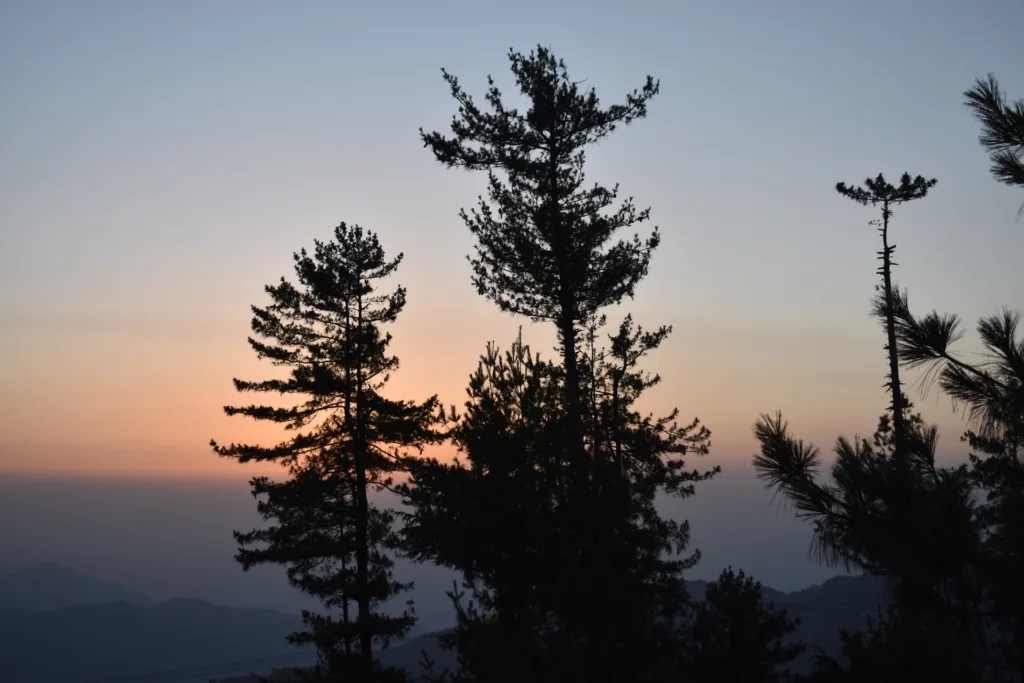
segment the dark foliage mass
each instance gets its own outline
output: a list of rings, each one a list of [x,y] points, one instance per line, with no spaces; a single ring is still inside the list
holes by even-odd
[[[647,330],[627,313],[607,331],[609,310],[631,298],[648,272],[660,233],[616,237],[650,218],[614,188],[585,183],[586,150],[620,128],[643,118],[660,85],[653,79],[608,107],[547,48],[507,55],[522,108],[514,107],[490,77],[481,107],[452,73],[442,72],[457,107],[449,135],[420,131],[424,145],[442,165],[487,173],[487,194],[462,219],[476,240],[471,283],[504,312],[555,325],[558,359],[546,360],[519,337],[505,350],[489,343],[469,381],[463,409],[442,410],[435,396],[423,402],[386,399],[383,387],[398,366],[384,328],[404,309],[405,289],[382,294],[378,284],[396,271],[402,257],[387,260],[375,234],[342,223],[331,241],[295,255],[296,280],[266,287],[273,303],[253,309],[251,348],[288,372],[288,377],[256,382],[234,380],[238,391],[279,394],[293,404],[228,407],[226,411],[281,425],[294,436],[274,446],[212,444],[218,454],[241,461],[268,460],[284,464],[288,479],[253,478],[251,487],[267,527],[237,534],[240,564],[281,563],[294,586],[320,599],[327,612],[307,615],[291,642],[316,646],[320,660],[310,676],[334,681],[402,680],[408,672],[381,665],[376,648],[409,631],[415,615],[386,616],[380,607],[409,588],[391,575],[393,553],[452,569],[460,576],[449,594],[457,626],[439,638],[450,664],[438,667],[424,649],[422,676],[437,683],[726,681],[752,683],[787,681],[1023,681],[1024,658],[1024,342],[1017,339],[1020,314],[1008,311],[982,319],[977,327],[989,359],[972,365],[951,350],[961,333],[956,315],[915,316],[894,280],[889,225],[895,206],[926,197],[937,181],[904,174],[895,186],[880,174],[860,187],[836,184],[840,195],[880,209],[881,266],[872,308],[886,335],[888,405],[872,438],[837,438],[828,467],[817,448],[794,437],[780,411],[757,419],[755,470],[813,529],[812,553],[822,562],[875,576],[887,597],[865,628],[843,630],[839,657],[793,640],[799,624],[742,571],[727,570],[694,601],[683,577],[699,560],[687,521],[664,518],[654,506],[660,496],[688,497],[719,468],[695,469],[691,461],[710,453],[710,431],[698,420],[645,413],[637,406],[661,378],[644,367],[673,331],[667,326]],[[1022,103],[1008,105],[991,75],[965,94],[1000,182],[1022,186]],[[937,385],[970,414],[969,460],[958,467],[936,464],[937,429],[913,412],[899,370],[925,368],[925,386]],[[391,491],[403,505],[398,512],[369,504],[368,491]],[[458,451],[454,460],[423,456],[422,446],[444,442]],[[797,676],[794,662],[814,656],[813,672]]]
[[[742,571],[734,572],[731,567],[723,571],[717,580],[708,585],[705,600],[697,606],[692,617],[688,679],[698,683],[725,681],[740,683],[776,683],[792,678],[782,669],[805,649],[803,645],[783,642],[796,628],[798,622],[791,620],[783,610],[763,603],[761,585]]]
[[[1024,345],[1018,338],[1019,313],[1007,310],[980,320],[977,331],[988,354],[982,363],[969,363],[951,350],[961,336],[958,317],[934,312],[920,318],[910,311],[907,294],[891,282],[888,234],[889,205],[923,197],[935,182],[904,175],[899,188],[886,183],[881,176],[858,189],[839,184],[836,190],[858,202],[882,205],[883,283],[873,301],[873,310],[886,331],[889,360],[889,389],[894,397],[872,441],[838,438],[830,478],[821,478],[818,449],[792,437],[780,414],[761,416],[754,428],[762,450],[753,460],[760,476],[814,526],[814,550],[821,559],[887,578],[890,600],[864,631],[843,633],[843,656],[837,659],[820,654],[811,681],[1024,681],[1024,613],[1020,577],[1024,575],[1024,504],[1024,460],[1021,449],[1024,424]],[[899,367],[924,369],[923,388],[937,385],[969,416],[971,428],[963,437],[972,451],[966,464],[942,467],[935,463],[936,429],[911,412],[898,375]],[[993,175],[1012,186],[1023,138],[1013,139],[1021,117],[1020,105],[1007,106],[991,76],[966,93],[968,104],[983,124],[982,143],[993,155]]]

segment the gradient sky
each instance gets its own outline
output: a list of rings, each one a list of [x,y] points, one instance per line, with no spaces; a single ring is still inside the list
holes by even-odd
[[[507,346],[520,323],[474,293],[465,259],[473,240],[456,213],[485,187],[480,175],[444,170],[419,143],[417,128],[445,128],[456,109],[439,74],[444,66],[480,95],[489,72],[512,94],[506,51],[548,44],[609,103],[653,74],[662,82],[647,119],[616,133],[590,154],[592,180],[613,184],[651,210],[664,240],[629,309],[643,325],[673,324],[675,332],[649,363],[665,380],[648,401],[651,409],[699,416],[714,432],[713,459],[744,468],[755,447],[749,428],[760,412],[782,409],[799,434],[827,448],[838,433],[869,435],[885,403],[883,337],[868,314],[878,245],[871,211],[836,195],[834,183],[908,171],[940,180],[931,197],[898,210],[893,222],[900,283],[910,287],[914,307],[959,313],[969,325],[965,349],[974,346],[973,321],[1001,306],[1023,307],[1021,194],[994,182],[961,94],[977,77],[993,71],[1012,98],[1024,97],[1024,5],[1019,0],[863,2],[311,2],[22,2],[0,5],[0,472],[134,476],[241,477],[243,468],[212,455],[207,442],[272,438],[274,432],[222,414],[221,406],[235,401],[231,377],[260,379],[267,371],[246,345],[251,303],[264,304],[263,286],[290,272],[292,252],[323,238],[343,219],[377,231],[387,251],[406,255],[397,279],[410,291],[407,310],[392,331],[402,366],[392,385],[393,395],[461,403],[466,380],[489,339]],[[944,399],[913,397],[928,419],[939,422],[950,458],[963,451],[956,439],[963,426]],[[525,323],[524,338],[548,355],[555,339],[551,329]]]

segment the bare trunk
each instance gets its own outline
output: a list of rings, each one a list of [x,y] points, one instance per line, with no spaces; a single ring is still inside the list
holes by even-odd
[[[342,607],[342,612],[343,622],[347,628],[351,622],[350,617],[349,596],[347,591],[343,598]],[[347,635],[344,640],[344,649],[346,656],[351,655],[351,637]],[[347,571],[347,562],[344,555],[341,560],[342,571],[344,575]],[[345,533],[344,520],[343,520],[339,535],[343,537]],[[344,505],[344,501],[342,498],[341,505]],[[344,486],[341,491],[344,492]]]
[[[372,648],[372,633],[370,629],[370,605],[368,563],[368,504],[366,491],[367,483],[365,468],[360,464],[357,468],[357,517],[356,522],[358,599],[359,619],[361,626],[359,630],[360,642],[360,653],[364,670],[367,675],[371,672],[373,659]]]
[[[351,424],[351,337],[350,301],[346,299],[344,316],[345,322],[344,330],[345,370],[344,420],[347,429]],[[341,511],[341,526],[339,536],[343,539],[346,533],[345,486],[342,486],[339,504]],[[351,623],[349,601],[350,596],[346,590],[342,606],[343,620],[347,627]],[[344,649],[347,656],[351,654],[351,636],[346,636],[344,643]],[[343,573],[347,572],[348,564],[346,556],[342,556],[341,564]]]
[[[582,422],[582,403],[581,399],[578,369],[578,360],[576,352],[576,327],[571,311],[574,306],[571,297],[563,295],[563,310],[560,331],[563,343],[563,355],[566,374],[566,381],[565,392],[570,424],[570,432],[572,439],[570,455],[573,463],[577,465],[582,465],[581,459],[584,455],[584,438]]]
[[[891,277],[891,254],[894,248],[888,245],[887,237],[888,223],[891,212],[887,201],[883,205],[883,221],[882,232],[883,244],[882,257],[883,263],[882,270],[886,308],[886,322],[890,371],[889,386],[892,398],[894,449],[897,458],[905,457],[907,434],[906,433],[905,410],[899,374],[899,365],[893,304],[893,295]]]
[[[616,464],[621,475],[623,471],[622,460],[622,436],[620,422],[619,389],[622,378],[625,376],[626,368],[626,361],[624,358],[623,363],[622,373],[615,377],[613,385],[613,397],[612,401],[614,440],[615,440],[614,451]]]
[[[590,371],[589,389],[590,395],[590,417],[592,438],[591,447],[591,458],[596,459],[599,455],[601,444],[604,438],[604,425],[600,423],[598,413],[598,401],[597,396],[598,392],[596,335],[596,321],[590,323],[588,332],[589,336]]]

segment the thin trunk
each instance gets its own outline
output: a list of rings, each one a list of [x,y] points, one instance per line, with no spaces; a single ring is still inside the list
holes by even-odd
[[[357,572],[359,621],[362,622],[359,630],[360,640],[360,652],[365,672],[369,674],[372,668],[373,657],[372,648],[372,633],[370,629],[370,621],[371,617],[370,604],[368,566],[368,517],[367,480],[365,468],[361,464],[357,468],[357,531],[356,535],[357,545]]]
[[[562,306],[563,310],[560,331],[563,342],[563,354],[566,373],[565,395],[570,424],[571,446],[571,463],[581,469],[585,461],[584,432],[582,422],[582,400],[581,402],[576,345],[577,338],[575,322],[571,311],[575,308],[572,294],[564,293],[562,297]]]
[[[361,364],[356,370],[357,389],[355,411],[356,432],[354,453],[355,457],[356,483],[356,521],[357,599],[359,618],[360,653],[365,680],[369,680],[373,664],[368,562],[369,558],[368,537],[368,510],[367,489],[364,399],[363,395],[364,385]],[[363,317],[362,298],[358,297],[357,305],[356,340],[362,332]],[[357,345],[357,359],[362,362],[360,354],[363,350]]]
[[[351,345],[352,341],[350,313],[350,301],[346,298],[344,318],[345,322],[344,329],[344,355],[345,371],[344,420],[346,429],[351,430],[351,378],[352,362]],[[341,512],[341,521],[340,536],[343,540],[347,532],[345,522],[347,516],[345,494],[346,487],[342,486],[342,492],[339,501],[339,505]],[[349,595],[347,591],[342,606],[343,620],[347,628],[350,623]],[[351,636],[346,636],[344,643],[345,656],[351,655]],[[343,555],[341,561],[343,574],[347,574],[347,557]]]
[[[589,329],[590,377],[590,416],[592,436],[591,457],[595,460],[599,455],[599,451],[603,435],[602,425],[599,425],[597,395],[598,391],[597,386],[596,332],[596,322],[591,322]]]
[[[623,471],[622,462],[622,436],[620,422],[621,413],[619,403],[619,390],[621,379],[625,376],[627,360],[624,357],[622,371],[615,379],[613,386],[613,398],[612,403],[615,446],[615,460],[621,476]]]
[[[571,515],[580,521],[574,525],[576,541],[569,564],[559,568],[581,578],[584,584],[590,583],[586,576],[592,572],[595,556],[594,519],[587,512],[592,500],[587,460],[583,422],[583,410],[576,345],[577,341],[577,270],[579,265],[573,261],[573,235],[568,233],[572,226],[563,226],[560,205],[558,174],[560,153],[557,121],[555,117],[558,90],[553,87],[551,106],[547,195],[549,228],[558,271],[559,305],[557,324],[563,347],[562,351],[565,374],[564,399],[567,412],[569,441],[566,445],[567,470],[560,474],[567,477],[564,491],[574,510]],[[598,644],[587,638],[588,657],[584,668],[582,680],[594,680],[593,657]],[[582,627],[584,636],[588,631],[588,624],[576,624],[572,630]],[[579,600],[581,596],[575,595],[570,600]]]
[[[882,269],[886,307],[886,320],[890,374],[890,391],[892,395],[894,446],[896,457],[901,458],[905,456],[906,440],[905,410],[899,374],[899,367],[891,277],[891,254],[894,248],[889,246],[887,239],[888,222],[891,215],[888,200],[883,205],[883,224],[882,228],[883,248],[882,255],[883,265]]]
[[[553,85],[551,95],[551,117],[548,123],[548,170],[547,187],[548,217],[551,241],[557,263],[559,282],[559,306],[558,329],[563,345],[563,361],[566,373],[564,394],[569,421],[569,433],[571,441],[568,451],[570,469],[579,475],[586,460],[582,414],[582,405],[576,347],[576,301],[577,293],[574,289],[576,264],[571,260],[572,235],[567,235],[562,220],[560,205],[558,178],[559,161],[561,154],[558,124],[556,113],[557,87]]]
[[[342,604],[342,613],[343,619],[346,629],[346,633],[350,633],[347,629],[351,623],[350,619],[349,594],[346,589]],[[344,649],[346,656],[351,655],[351,635],[346,635],[344,642]],[[342,574],[347,574],[347,559],[343,554],[341,558]],[[346,531],[343,519],[339,535],[343,539]],[[344,505],[344,487],[342,487],[342,494],[341,505]]]

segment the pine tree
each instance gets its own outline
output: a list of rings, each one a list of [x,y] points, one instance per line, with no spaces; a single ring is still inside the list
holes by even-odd
[[[977,79],[974,86],[964,93],[965,103],[982,125],[979,141],[989,154],[992,163],[991,172],[996,179],[1009,186],[1024,188],[1024,98],[1011,103],[1007,102],[994,76],[990,74],[984,79]],[[1024,213],[1023,202],[1018,215]]]
[[[868,634],[868,640],[848,639],[848,659],[883,657],[900,676],[885,680],[907,680],[902,676],[915,671],[914,679],[961,681],[977,680],[962,675],[975,670],[981,636],[972,577],[980,548],[971,481],[964,467],[943,468],[935,465],[936,428],[926,426],[918,414],[909,413],[906,450],[898,457],[890,412],[882,415],[873,440],[838,438],[828,481],[818,479],[821,459],[818,449],[792,437],[781,414],[761,416],[754,429],[762,451],[753,459],[757,475],[793,505],[797,516],[810,522],[814,531],[812,551],[825,564],[890,578],[891,606]],[[825,666],[843,674],[834,680],[877,680],[872,678],[846,677],[852,670],[879,671],[877,665],[854,660],[848,670],[833,663]],[[944,642],[941,661],[929,643]],[[943,671],[950,677],[932,678],[936,670]],[[858,646],[865,642],[873,644],[869,651]]]
[[[460,455],[451,463],[432,458],[421,459],[412,466],[410,480],[401,490],[410,508],[403,531],[408,554],[415,560],[433,562],[460,572],[464,586],[450,592],[459,625],[445,642],[458,651],[460,666],[453,681],[559,681],[547,659],[544,627],[551,616],[550,596],[544,597],[544,583],[552,583],[552,559],[559,553],[555,485],[560,461],[556,458],[565,426],[561,406],[562,371],[524,345],[521,335],[504,353],[490,343],[470,378],[464,412],[447,415],[451,438]]]
[[[694,484],[716,474],[685,469],[683,456],[707,454],[710,434],[698,421],[678,426],[675,411],[659,419],[635,411],[634,402],[660,380],[636,369],[642,358],[668,335],[667,327],[650,334],[627,318],[605,348],[583,356],[586,396],[606,426],[596,428],[588,419],[588,434],[603,431],[608,437],[596,440],[594,475],[574,493],[571,504],[560,504],[558,480],[566,465],[558,456],[565,427],[561,368],[534,356],[519,338],[503,356],[491,345],[470,381],[465,412],[455,417],[451,434],[465,462],[420,461],[404,491],[411,508],[404,533],[412,556],[419,561],[433,561],[461,572],[464,588],[453,593],[459,625],[448,642],[459,651],[461,667],[457,681],[634,680],[677,669],[687,600],[681,574],[700,559],[697,551],[679,559],[689,542],[689,525],[661,518],[653,504],[659,492],[684,497],[694,494]]]
[[[888,340],[890,408],[879,420],[874,440],[838,438],[830,480],[819,480],[820,456],[816,448],[792,437],[781,415],[762,415],[753,428],[761,447],[753,462],[759,477],[791,502],[798,516],[811,522],[814,532],[813,550],[823,562],[890,578],[892,604],[865,636],[849,635],[845,640],[848,668],[823,658],[818,669],[820,680],[871,680],[888,666],[897,681],[908,675],[929,680],[971,680],[982,649],[983,633],[976,603],[975,572],[981,549],[972,481],[965,467],[939,467],[934,460],[938,429],[926,425],[919,415],[912,414],[899,378],[899,364],[907,346],[901,342],[900,295],[891,278],[892,252],[887,236],[893,205],[924,197],[936,181],[904,174],[897,188],[880,176],[858,189],[839,183],[836,191],[862,204],[882,205],[881,288],[876,288],[873,309],[886,331]],[[938,658],[928,643],[945,643]]]
[[[893,206],[925,197],[929,189],[937,183],[935,179],[927,180],[920,176],[911,179],[910,174],[904,173],[898,186],[892,186],[880,173],[875,179],[867,178],[864,187],[853,187],[841,182],[836,185],[837,192],[862,205],[881,205],[881,220],[877,222],[882,239],[883,248],[878,254],[882,263],[879,272],[883,279],[883,307],[879,310],[886,323],[887,343],[886,347],[889,358],[889,379],[888,386],[892,399],[892,414],[897,454],[901,456],[906,449],[906,421],[904,399],[899,374],[899,363],[892,310],[893,288],[891,276],[892,260],[895,244],[889,245],[889,221],[893,214]]]
[[[627,315],[602,347],[593,342],[582,358],[583,394],[590,409],[586,419],[588,440],[591,450],[592,476],[576,498],[577,504],[564,511],[568,539],[575,539],[572,554],[565,555],[566,583],[558,592],[560,613],[570,615],[568,631],[573,642],[583,643],[579,656],[592,680],[646,680],[676,669],[676,658],[686,634],[682,624],[688,602],[682,575],[701,559],[697,549],[684,556],[690,540],[690,524],[663,518],[654,505],[659,494],[686,499],[695,493],[695,484],[718,474],[718,466],[704,472],[686,468],[688,456],[705,456],[710,450],[710,431],[696,419],[679,425],[677,408],[661,418],[639,412],[635,406],[645,392],[660,383],[661,377],[642,371],[642,362],[671,334],[670,326],[647,332]],[[591,321],[588,337],[594,337],[604,322],[600,319]]]
[[[481,110],[452,74],[442,71],[460,111],[451,124],[452,137],[420,131],[425,146],[446,166],[488,171],[488,202],[481,198],[477,209],[459,214],[477,239],[476,256],[471,261],[477,291],[495,302],[503,310],[538,321],[552,321],[557,325],[565,369],[565,400],[570,421],[571,455],[582,459],[584,437],[577,354],[580,324],[602,308],[632,296],[637,282],[646,274],[650,256],[661,240],[656,228],[644,242],[637,236],[611,244],[615,232],[649,219],[649,210],[637,210],[630,198],[608,213],[618,200],[618,187],[584,187],[585,148],[608,136],[617,127],[646,116],[648,101],[658,93],[658,83],[648,76],[644,87],[627,95],[625,102],[602,109],[594,89],[580,90],[580,84],[570,79],[565,64],[548,49],[541,47],[527,55],[510,50],[509,58],[518,89],[530,103],[525,113],[506,105],[500,90],[489,76],[485,99],[491,111]]]
[[[506,361],[507,371],[489,353],[472,383],[464,421],[453,432],[468,465],[417,467],[408,496],[413,507],[408,527],[414,555],[440,557],[444,552],[467,579],[468,604],[456,603],[462,629],[456,635],[467,680],[542,680],[635,681],[656,679],[672,671],[681,633],[680,613],[687,601],[680,573],[698,560],[698,552],[679,559],[689,540],[688,526],[661,518],[652,503],[659,492],[688,497],[695,482],[715,474],[685,470],[682,456],[707,453],[710,433],[696,421],[678,426],[675,412],[661,419],[638,414],[633,402],[658,381],[637,369],[638,361],[668,336],[667,328],[650,335],[626,322],[607,349],[596,349],[601,310],[633,294],[660,239],[656,228],[647,239],[612,241],[615,233],[649,219],[649,210],[637,211],[630,198],[618,205],[618,188],[584,187],[585,148],[644,115],[659,85],[651,78],[621,104],[602,109],[593,90],[582,91],[551,52],[541,46],[527,56],[511,51],[509,57],[517,85],[530,104],[525,114],[508,106],[491,78],[486,98],[490,111],[481,111],[452,74],[443,73],[459,106],[450,137],[420,131],[424,142],[443,164],[488,171],[488,201],[481,198],[478,209],[460,214],[477,239],[473,281],[479,293],[495,301],[502,310],[555,324],[560,343],[561,367],[527,363],[520,350]],[[511,524],[509,515],[522,535],[499,533],[497,541],[486,533]],[[486,648],[520,647],[521,661]],[[462,549],[439,536],[455,536],[473,550],[461,559]],[[531,419],[520,406],[531,396]],[[509,637],[485,637],[493,628]]]
[[[734,572],[731,567],[722,571],[717,580],[708,584],[705,597],[697,606],[693,616],[690,667],[686,680],[696,683],[716,683],[723,680],[732,683],[776,683],[792,679],[783,669],[806,648],[801,644],[784,642],[797,628],[798,622],[790,619],[784,610],[763,602],[761,585],[742,571]]]
[[[264,307],[253,306],[252,337],[247,341],[259,356],[289,369],[289,378],[258,381],[233,380],[238,391],[276,394],[297,398],[289,408],[255,404],[225,408],[226,413],[280,424],[296,435],[274,446],[210,443],[217,454],[241,461],[277,461],[287,468],[291,478],[280,482],[257,476],[250,485],[262,517],[277,524],[235,536],[240,546],[236,559],[247,569],[261,563],[285,564],[292,584],[321,600],[329,610],[340,610],[340,615],[303,614],[308,631],[292,635],[292,642],[314,642],[328,675],[369,681],[374,669],[373,644],[404,634],[415,620],[411,611],[395,618],[381,614],[377,607],[412,586],[392,579],[389,549],[395,548],[394,511],[378,508],[369,501],[369,492],[391,488],[393,473],[402,470],[406,452],[441,438],[434,429],[437,398],[420,403],[387,399],[380,392],[399,362],[386,351],[392,337],[381,326],[394,322],[406,303],[406,290],[399,285],[392,293],[378,293],[377,282],[394,274],[403,256],[388,260],[375,233],[341,223],[334,231],[334,241],[315,241],[315,251],[293,254],[297,286],[284,279],[265,288],[273,303]],[[350,615],[351,603],[359,610],[356,619]]]
[[[979,319],[977,330],[986,351],[987,361],[971,364],[953,352],[953,346],[962,335],[958,316],[932,312],[918,319],[910,310],[906,293],[902,291],[895,300],[898,340],[902,360],[909,367],[927,367],[928,375],[968,415],[970,428],[964,436],[972,451],[970,459],[973,480],[986,497],[980,509],[981,520],[984,525],[984,552],[979,563],[979,573],[983,580],[980,601],[985,603],[1000,633],[993,669],[1013,673],[1018,681],[1024,678],[1024,571],[1024,343],[1019,334],[1021,313],[1008,310]]]

